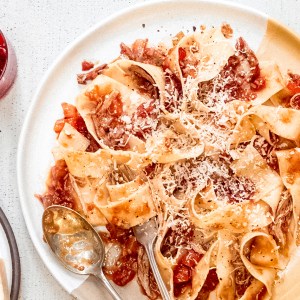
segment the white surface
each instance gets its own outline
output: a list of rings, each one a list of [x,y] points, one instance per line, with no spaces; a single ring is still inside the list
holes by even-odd
[[[39,299],[43,300],[64,299],[72,299],[51,276],[38,256],[29,237],[21,214],[16,181],[16,151],[18,138],[23,121],[33,94],[42,76],[60,52],[81,33],[110,14],[125,7],[147,1],[102,1],[98,0],[74,1],[62,1],[58,0],[30,1],[0,0],[0,27],[5,31],[15,47],[19,66],[19,71],[16,83],[8,96],[0,101],[0,168],[1,172],[0,191],[0,204],[10,221],[18,241],[22,265],[22,283],[20,299]],[[300,33],[300,25],[298,15],[300,4],[297,0],[278,1],[258,0],[236,2],[246,4],[259,9],[278,19]]]

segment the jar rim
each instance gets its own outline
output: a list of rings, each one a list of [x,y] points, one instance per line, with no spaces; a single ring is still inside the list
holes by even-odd
[[[7,68],[9,56],[8,42],[7,39],[6,39],[4,34],[1,30],[0,28],[0,37],[1,35],[5,43],[5,48],[7,52],[7,56],[3,69],[1,74],[0,72],[0,81],[4,75]]]

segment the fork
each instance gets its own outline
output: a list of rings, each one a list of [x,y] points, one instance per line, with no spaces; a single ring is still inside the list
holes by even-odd
[[[169,300],[171,299],[168,291],[164,283],[157,265],[155,258],[153,249],[155,241],[157,237],[157,232],[156,219],[155,217],[150,219],[146,222],[140,225],[134,226],[133,229],[137,241],[141,243],[144,247],[146,251],[150,264],[151,268],[159,289],[163,300]]]
[[[142,224],[134,226],[133,229],[134,234],[138,242],[143,245],[147,254],[151,268],[161,294],[163,300],[170,300],[171,298],[162,278],[156,262],[153,247],[154,249],[154,244],[156,240],[158,231],[156,221],[156,217],[154,217]],[[120,165],[117,172],[122,174],[123,179],[127,181],[133,180],[136,176],[135,172],[131,168],[126,165]]]

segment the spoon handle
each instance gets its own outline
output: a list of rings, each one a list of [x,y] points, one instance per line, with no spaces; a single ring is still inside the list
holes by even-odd
[[[171,299],[168,291],[164,283],[157,265],[154,254],[153,247],[153,243],[147,243],[145,246],[146,253],[147,253],[149,261],[152,271],[157,283],[163,300],[169,300]]]
[[[102,270],[101,268],[100,270],[97,274],[93,274],[97,277],[102,281],[107,290],[110,294],[114,300],[122,300],[122,299],[110,283],[107,279]]]

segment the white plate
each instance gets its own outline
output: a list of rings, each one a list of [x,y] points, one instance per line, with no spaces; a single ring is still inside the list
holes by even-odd
[[[236,36],[243,36],[255,51],[260,44],[267,29],[268,17],[264,14],[242,6],[220,1],[161,1],[147,3],[121,12],[98,24],[80,37],[62,53],[46,74],[39,87],[33,100],[21,134],[18,151],[18,182],[22,208],[25,220],[32,240],[39,254],[52,274],[69,293],[75,294],[81,299],[94,299],[89,295],[88,297],[78,291],[86,277],[78,276],[65,270],[50,252],[47,245],[42,240],[41,218],[43,210],[42,206],[34,197],[34,193],[43,193],[45,180],[52,161],[51,149],[55,142],[55,135],[52,129],[56,119],[62,116],[60,103],[64,101],[73,102],[79,90],[74,74],[80,72],[80,64],[83,59],[99,59],[101,63],[108,62],[119,55],[119,42],[131,43],[137,38],[149,38],[150,42],[156,43],[182,30],[191,32],[194,25],[198,27],[202,24],[219,26],[225,21],[231,24]],[[133,295],[124,295],[124,299],[134,299]],[[141,299],[135,291],[136,299]],[[99,299],[95,293],[94,298]]]

